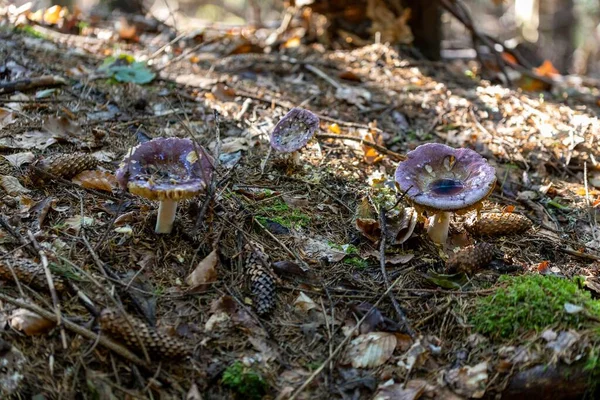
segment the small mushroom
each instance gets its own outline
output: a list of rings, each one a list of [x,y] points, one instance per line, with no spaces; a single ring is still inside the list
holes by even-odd
[[[160,200],[155,232],[160,233],[170,233],[175,219],[178,201],[195,197],[206,188],[210,182],[213,170],[213,160],[201,146],[196,146],[190,139],[172,138],[157,138],[132,148],[122,162],[116,176],[121,187],[133,194],[152,200]]]
[[[303,148],[313,136],[319,127],[319,118],[313,113],[307,110],[295,107],[288,112],[276,125],[271,135],[270,143],[273,149],[285,153],[292,153],[292,161],[296,166],[299,161],[299,150]]]
[[[470,149],[455,149],[446,145],[434,143],[428,143],[419,146],[407,154],[407,159],[399,164],[396,171],[395,178],[399,188],[420,212],[425,212],[432,215],[429,222],[428,233],[430,237],[435,243],[444,244],[447,239],[451,212],[463,214],[471,210],[480,208],[484,199],[488,197],[493,190],[496,181],[495,170],[481,155]]]

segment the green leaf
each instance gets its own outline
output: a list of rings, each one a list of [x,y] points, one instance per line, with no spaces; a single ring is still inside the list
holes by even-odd
[[[438,273],[433,270],[429,270],[425,276],[426,280],[438,286],[446,289],[457,290],[462,288],[468,281],[464,273],[450,274],[442,274]]]

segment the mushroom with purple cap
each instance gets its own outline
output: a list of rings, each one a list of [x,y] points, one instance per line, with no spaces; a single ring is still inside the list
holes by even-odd
[[[297,164],[299,160],[299,150],[303,148],[313,136],[315,132],[319,129],[319,118],[313,112],[301,108],[295,107],[290,110],[276,125],[273,130],[271,135],[270,142],[272,148],[280,152],[287,153],[292,153],[293,164]]]
[[[213,160],[203,148],[197,145],[189,139],[175,138],[157,138],[139,145],[131,149],[125,157],[116,173],[117,180],[122,188],[133,194],[152,200],[160,201],[155,233],[170,233],[173,227],[178,203],[181,200],[193,198],[206,189],[211,179],[213,171]]]
[[[398,187],[420,212],[426,212],[430,217],[428,229],[429,236],[435,243],[444,244],[447,239],[451,212],[462,214],[472,210],[481,208],[483,200],[489,196],[494,188],[496,180],[495,170],[483,157],[473,150],[464,148],[456,149],[446,145],[434,143],[426,143],[407,153],[407,159],[398,165],[395,176]]]

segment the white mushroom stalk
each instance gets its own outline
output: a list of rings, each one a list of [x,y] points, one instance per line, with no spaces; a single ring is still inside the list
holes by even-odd
[[[451,212],[438,212],[433,216],[429,218],[429,223],[427,231],[428,235],[434,243],[441,244],[446,243],[448,237],[449,225],[451,216]]]
[[[156,224],[155,229],[155,233],[171,233],[174,223],[177,209],[178,201],[174,200],[167,199],[160,202]]]

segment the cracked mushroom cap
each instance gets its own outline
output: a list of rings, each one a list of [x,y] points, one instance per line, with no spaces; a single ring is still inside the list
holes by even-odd
[[[319,128],[319,119],[313,112],[300,108],[293,108],[277,123],[271,135],[270,143],[273,148],[278,151],[287,153],[296,151],[305,146]]]
[[[415,204],[416,208],[428,211],[464,212],[478,207],[481,202],[492,192],[496,181],[495,170],[483,157],[473,150],[464,148],[455,149],[446,145],[435,143],[428,143],[419,146],[407,154],[407,159],[399,164],[396,171],[395,178],[400,190]]]
[[[213,160],[202,147],[196,146],[190,139],[172,138],[157,138],[132,148],[121,164],[116,176],[121,187],[133,194],[153,200],[180,200],[192,198],[204,191],[211,179],[213,168]]]

